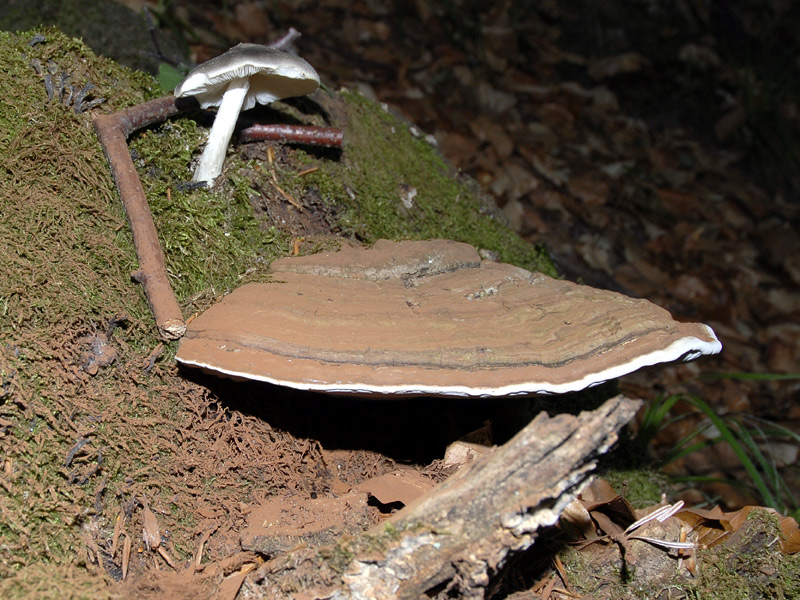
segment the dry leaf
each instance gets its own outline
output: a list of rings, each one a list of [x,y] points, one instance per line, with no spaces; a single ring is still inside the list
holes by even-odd
[[[557,525],[566,532],[571,540],[584,539],[588,539],[596,537],[594,523],[589,512],[585,507],[582,501],[578,500],[574,500],[564,509]]]
[[[218,600],[234,600],[237,596],[242,584],[245,579],[247,574],[255,568],[256,564],[250,563],[237,572],[224,578],[217,589],[216,593],[214,597]]]
[[[717,506],[710,510],[698,509],[688,509],[678,512],[675,516],[691,526],[693,530],[697,533],[697,540],[698,546],[709,548],[718,544],[733,531],[730,521],[722,510]]]
[[[780,549],[785,554],[794,554],[800,551],[800,530],[797,523],[793,518],[786,516],[781,516],[774,509],[757,506],[745,506],[739,510],[726,513],[717,506],[710,510],[696,509],[689,509],[678,512],[676,516],[691,526],[698,536],[698,545],[709,548],[719,544],[726,537],[741,527],[750,513],[754,510],[763,510],[779,516],[781,535],[779,542]]]
[[[132,539],[127,534],[123,532],[124,537],[125,535],[125,540],[123,544],[122,563],[122,577],[123,581],[126,578],[129,566],[132,546]]]
[[[789,555],[800,552],[800,529],[796,520],[791,517],[785,516],[780,519],[780,526],[782,537],[779,543],[782,553]]]
[[[110,551],[112,558],[116,555],[118,545],[119,537],[122,532],[122,528],[124,524],[124,513],[121,509],[116,519],[115,527],[112,538],[112,546]]]
[[[585,508],[596,518],[595,513],[600,512],[606,515],[623,529],[637,520],[636,512],[632,505],[615,491],[608,482],[602,479],[596,479],[580,496]]]
[[[431,490],[436,485],[433,481],[425,477],[415,470],[402,470],[372,478],[361,483],[353,488],[356,492],[364,492],[374,497],[382,504],[391,504],[395,502],[399,502],[407,506],[414,500]]]
[[[161,540],[160,533],[157,520],[154,514],[145,501],[143,512],[143,531],[142,538],[148,550],[155,550],[159,547]]]
[[[634,73],[642,70],[650,65],[650,61],[643,56],[635,52],[627,52],[591,61],[588,70],[590,76],[596,80],[600,80],[609,78],[624,74]]]

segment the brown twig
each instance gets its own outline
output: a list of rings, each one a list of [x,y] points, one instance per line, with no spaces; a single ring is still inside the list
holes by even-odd
[[[138,129],[160,122],[190,108],[198,108],[194,100],[177,99],[171,94],[111,115],[99,115],[94,118],[94,127],[109,164],[123,203],[133,236],[139,267],[132,275],[143,287],[160,335],[166,339],[178,339],[185,333],[186,324],[168,279],[164,255],[160,245],[150,209],[127,146],[127,138]],[[242,131],[242,141],[269,140],[335,147],[341,147],[343,135],[341,130],[336,128],[293,125],[254,125]]]
[[[247,142],[265,140],[340,148],[344,137],[341,129],[332,127],[326,127],[280,124],[254,124],[242,130],[239,135],[239,142]]]
[[[168,280],[164,255],[160,245],[150,209],[127,146],[127,137],[140,128],[159,122],[180,112],[174,97],[170,95],[133,107],[112,115],[99,115],[94,118],[94,127],[111,169],[131,228],[139,266],[133,277],[142,284],[160,335],[166,339],[178,339],[185,333],[186,327],[181,311]]]

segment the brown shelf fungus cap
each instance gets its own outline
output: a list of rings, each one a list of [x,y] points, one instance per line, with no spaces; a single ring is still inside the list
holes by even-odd
[[[341,393],[494,396],[540,393],[562,393],[580,390],[654,364],[692,359],[721,351],[721,345],[708,325],[675,322],[668,312],[649,302],[556,279],[509,265],[482,261],[473,246],[450,241],[392,242],[381,240],[368,250],[348,246],[337,252],[273,262],[274,282],[243,285],[190,323],[176,356],[178,362],[229,376],[258,380],[305,390]]]
[[[306,95],[315,91],[320,85],[319,76],[310,64],[298,56],[258,44],[241,43],[222,54],[193,68],[173,92],[176,97],[194,96],[203,108],[218,106],[217,116],[193,180],[211,182],[221,173],[227,146],[234,130],[239,113],[254,107],[256,103],[269,104],[278,99]]]

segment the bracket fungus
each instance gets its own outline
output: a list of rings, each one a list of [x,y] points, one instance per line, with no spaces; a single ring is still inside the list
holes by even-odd
[[[256,103],[269,104],[278,99],[306,95],[315,91],[320,85],[319,76],[311,65],[298,56],[259,44],[241,43],[226,52],[193,68],[174,91],[175,97],[195,96],[202,108],[218,106],[217,114],[206,145],[192,180],[211,184],[221,173],[227,147],[232,135],[240,112],[254,107]]]
[[[181,363],[227,376],[257,380],[304,390],[352,394],[494,396],[577,391],[657,363],[689,360],[722,350],[713,331],[704,324],[675,322],[667,311],[648,301],[548,277],[507,264],[482,261],[472,245],[444,240],[393,242],[380,240],[370,250],[348,246],[336,252],[278,260],[271,266],[274,282],[244,284],[190,323],[175,358]]]

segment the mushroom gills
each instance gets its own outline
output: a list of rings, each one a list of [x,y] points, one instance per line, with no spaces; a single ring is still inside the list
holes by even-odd
[[[195,67],[175,89],[175,97],[194,96],[202,108],[219,107],[209,138],[193,177],[194,181],[212,184],[222,171],[225,155],[240,112],[252,108],[256,103],[268,104],[278,99],[309,94],[319,87],[320,79],[313,67],[300,57],[265,46],[256,44],[241,43],[226,52]]]

